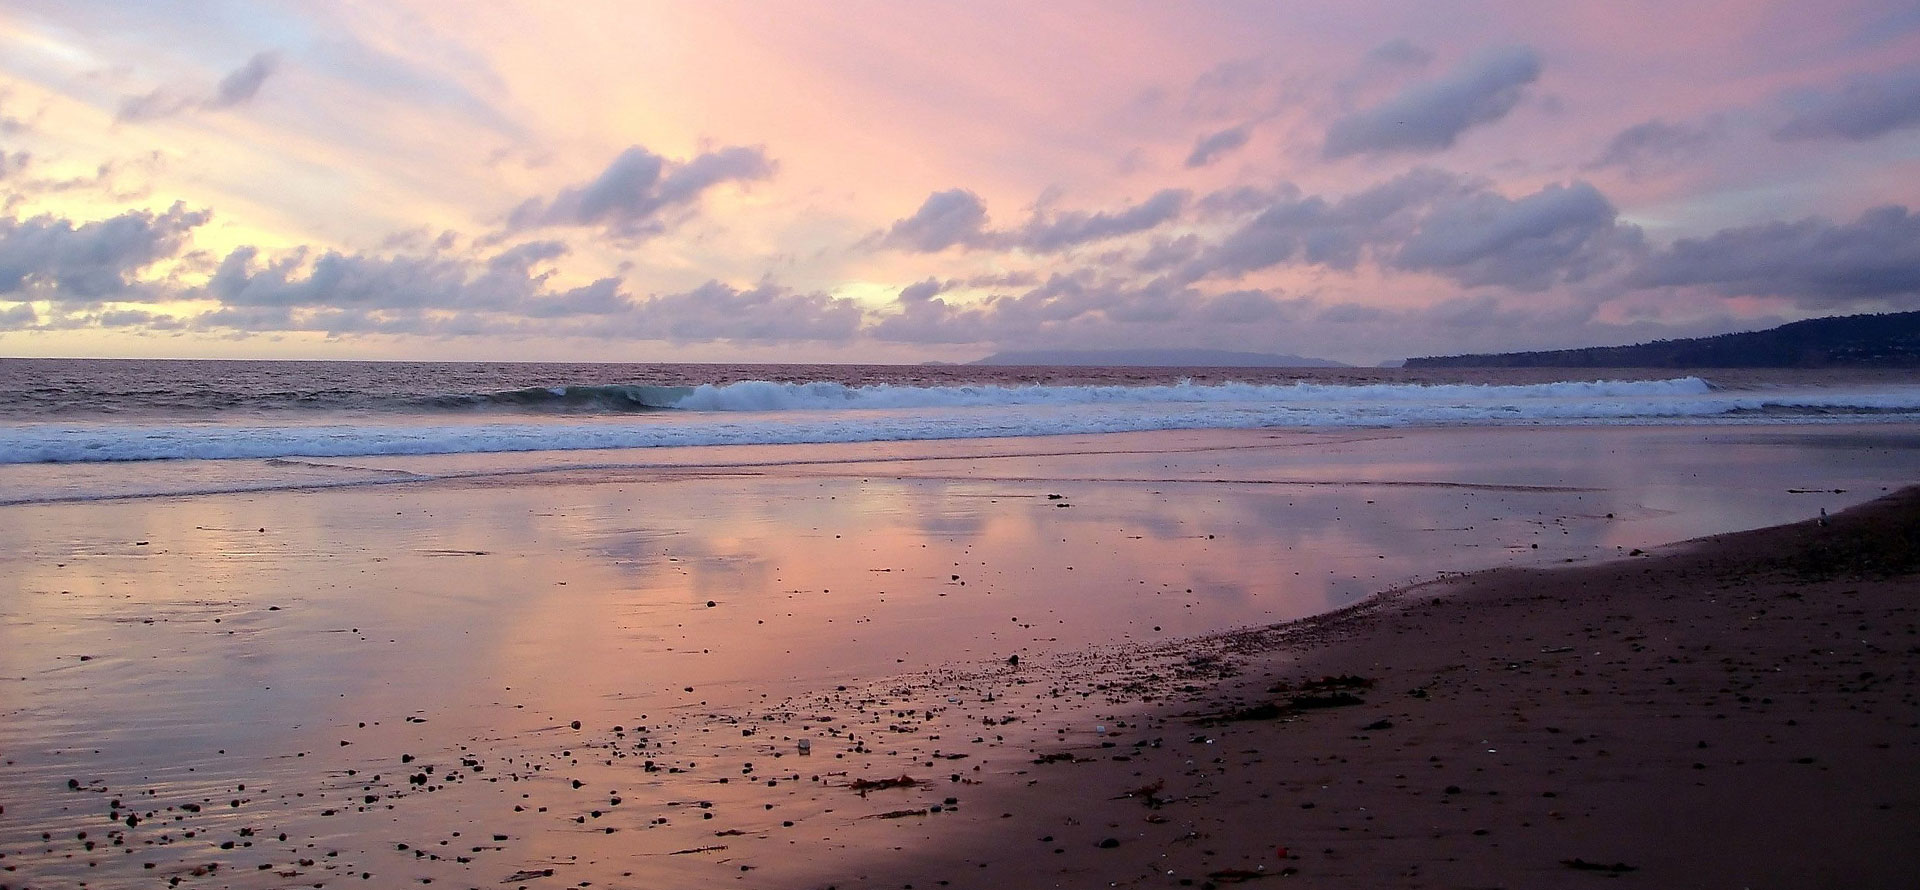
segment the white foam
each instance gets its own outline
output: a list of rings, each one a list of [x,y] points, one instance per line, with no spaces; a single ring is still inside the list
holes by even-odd
[[[1140,386],[1090,385],[970,385],[927,387],[884,384],[852,386],[829,382],[790,383],[755,381],[700,385],[667,405],[673,409],[701,411],[768,411],[955,407],[1111,404],[1260,403],[1292,405],[1360,401],[1424,402],[1497,398],[1527,401],[1638,396],[1703,395],[1714,389],[1698,376],[1663,380],[1562,382],[1523,385],[1413,384],[1332,385],[1301,382],[1292,384],[1192,383]]]

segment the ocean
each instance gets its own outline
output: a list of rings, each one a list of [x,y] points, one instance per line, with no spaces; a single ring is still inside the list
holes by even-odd
[[[1908,371],[1636,370],[1473,369],[1449,370],[1083,367],[341,362],[5,359],[0,360],[0,503],[356,484],[513,470],[645,465],[656,448],[707,446],[902,442],[1144,431],[1267,428],[1302,430],[1440,426],[1683,424],[1809,424],[1911,421],[1920,416],[1920,380]]]

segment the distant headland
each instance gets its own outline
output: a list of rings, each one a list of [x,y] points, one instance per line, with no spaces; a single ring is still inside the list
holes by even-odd
[[[1832,317],[1800,321],[1765,330],[1697,338],[1655,341],[1635,345],[1544,351],[1409,358],[1405,368],[1516,367],[1791,368],[1920,368],[1920,311]]]

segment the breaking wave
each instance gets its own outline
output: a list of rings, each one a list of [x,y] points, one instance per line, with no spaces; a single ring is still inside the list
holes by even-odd
[[[684,387],[566,387],[497,394],[496,401],[561,402],[589,406],[586,416],[471,415],[455,419],[440,411],[347,418],[327,415],[297,423],[271,422],[257,415],[214,423],[140,421],[23,423],[0,426],[0,464],[487,453],[721,445],[877,442],[1212,428],[1327,428],[1541,424],[1616,424],[1704,420],[1760,423],[1898,419],[1920,415],[1920,386],[1723,390],[1696,376],[1665,380],[1566,382],[1519,385],[1435,384],[1176,384],[1141,386],[920,386],[750,382]]]

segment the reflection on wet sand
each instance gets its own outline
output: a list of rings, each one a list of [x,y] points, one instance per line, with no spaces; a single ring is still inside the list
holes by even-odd
[[[774,448],[742,468],[739,453],[714,448],[706,467],[484,477],[433,483],[6,507],[0,666],[6,685],[0,777],[10,792],[0,824],[8,881],[145,887],[156,877],[221,886],[274,886],[370,876],[490,885],[544,870],[615,886],[727,871],[767,886],[816,872],[807,857],[917,831],[1008,775],[1015,758],[993,753],[1020,733],[1055,732],[1038,721],[946,727],[934,712],[1017,686],[1010,657],[1040,678],[1045,665],[1323,612],[1397,585],[1495,565],[1582,560],[1696,534],[1768,524],[1869,499],[1911,464],[1866,430],[1853,448],[1821,444],[1821,433],[1702,447],[1707,430],[1429,430],[1357,437],[1214,432],[1111,437],[1048,452],[1046,441],[997,445],[999,458],[923,446],[782,464]],[[908,772],[948,788],[885,820],[888,788],[859,796],[850,784]],[[946,672],[938,697],[889,714],[888,678]]]

